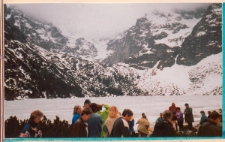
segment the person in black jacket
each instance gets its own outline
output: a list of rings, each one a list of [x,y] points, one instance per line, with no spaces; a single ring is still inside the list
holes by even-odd
[[[131,137],[131,134],[129,128],[129,123],[128,123],[132,116],[133,116],[133,112],[129,109],[124,109],[123,114],[122,112],[122,117],[117,118],[114,123],[113,126],[112,132],[111,133],[111,137]]]
[[[188,123],[188,128],[189,130],[188,131],[189,133],[192,132],[193,127],[192,123],[194,122],[193,111],[191,107],[190,108],[188,103],[185,103],[185,107],[186,107],[184,111],[185,118],[185,122]]]
[[[88,108],[84,108],[81,113],[81,117],[74,123],[72,130],[72,137],[88,137],[88,126],[86,122],[90,117],[92,113],[92,112],[91,108],[87,107]]]
[[[203,123],[200,127],[198,132],[198,136],[222,136],[222,127],[218,126],[218,125],[220,122],[220,114],[216,112],[214,112],[210,114],[210,118],[209,118],[208,122]]]
[[[172,137],[176,135],[175,131],[175,127],[174,129],[173,124],[175,123],[173,119],[173,113],[171,111],[167,110],[163,112],[163,120],[156,123],[154,129],[153,134],[150,136],[155,137]]]
[[[28,122],[24,127],[19,137],[27,138],[28,137],[42,137],[42,131],[40,129],[39,123],[40,123],[43,116],[43,114],[40,110],[36,110],[31,113],[31,114]]]

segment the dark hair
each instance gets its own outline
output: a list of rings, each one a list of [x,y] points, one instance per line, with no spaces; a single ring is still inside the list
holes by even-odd
[[[128,115],[129,117],[132,116],[133,116],[133,112],[129,109],[124,109],[123,113],[122,111],[122,116],[124,116]]]
[[[204,113],[205,115],[205,112],[204,111],[200,111],[200,113]]]
[[[84,114],[88,115],[93,113],[91,109],[92,108],[86,107],[88,108],[84,108],[81,112],[81,116],[85,115]]]
[[[214,112],[210,114],[209,117],[214,120],[221,117],[221,115],[219,113],[215,112]]]
[[[163,118],[167,120],[168,119],[172,119],[173,117],[173,113],[171,111],[167,110],[166,109],[163,113]]]
[[[189,104],[187,103],[185,103],[185,106],[189,106]]]
[[[89,104],[90,106],[91,102],[89,99],[86,99],[84,103],[85,104]]]
[[[97,112],[97,104],[96,103],[92,103],[91,102],[90,107],[94,113]]]
[[[180,110],[180,107],[176,107],[177,110]]]

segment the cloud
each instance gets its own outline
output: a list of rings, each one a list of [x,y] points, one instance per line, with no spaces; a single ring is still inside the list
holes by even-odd
[[[55,4],[48,4],[12,4],[9,6],[14,6],[22,11],[27,15],[37,18],[40,18],[48,22],[50,22],[57,27],[59,27],[63,33],[69,36],[80,37],[90,37],[99,38],[108,37],[112,37],[118,34],[134,25],[135,25],[137,19],[145,15],[145,13],[149,13],[153,10],[167,10],[169,11],[176,8],[187,10],[193,10],[199,7],[206,8],[210,5],[206,3],[168,3],[164,4],[160,3],[143,3],[115,4],[117,3],[111,4],[83,4],[79,3],[75,4]]]

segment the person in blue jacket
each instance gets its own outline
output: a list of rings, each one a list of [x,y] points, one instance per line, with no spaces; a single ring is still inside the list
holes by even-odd
[[[42,137],[42,131],[40,129],[39,123],[40,123],[43,116],[43,114],[40,110],[36,110],[32,112],[29,119],[27,124],[24,127],[19,137],[27,138],[30,137]]]
[[[98,110],[98,105],[95,103],[91,103],[90,105],[90,109],[91,108],[93,112],[87,122],[88,126],[88,137],[99,137],[100,139],[101,135],[102,127],[101,125],[103,124],[103,120],[101,116],[95,112],[99,111]]]
[[[131,133],[131,136],[134,137],[135,137],[135,133],[134,126],[135,122],[134,121],[134,117],[133,115],[129,121],[128,120],[129,124],[129,129]]]
[[[77,105],[75,105],[74,108],[73,112],[72,125],[80,118],[80,114],[82,110],[81,111],[81,106]]]
[[[204,111],[200,111],[201,115],[202,115],[200,121],[201,126],[203,123],[208,121],[208,117],[206,116]]]

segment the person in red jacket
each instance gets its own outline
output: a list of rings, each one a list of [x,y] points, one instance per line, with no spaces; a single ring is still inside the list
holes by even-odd
[[[176,108],[177,108],[174,102],[173,102],[171,106],[170,105],[169,109],[173,114],[174,116],[176,113]]]
[[[174,102],[173,102],[171,106],[170,105],[169,109],[172,113],[173,114],[173,118],[175,121],[175,125],[174,123],[176,130],[177,132],[177,124],[176,119],[177,121],[176,117],[176,113],[177,109],[175,108],[177,108]]]

